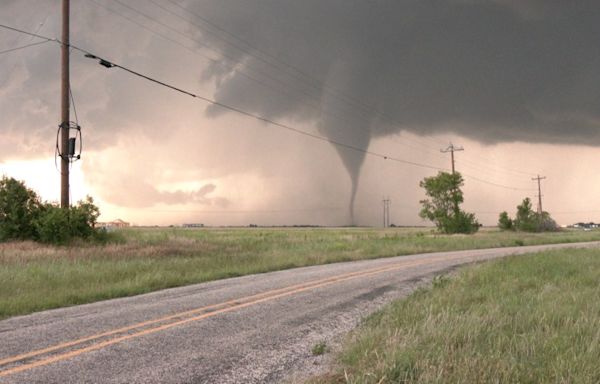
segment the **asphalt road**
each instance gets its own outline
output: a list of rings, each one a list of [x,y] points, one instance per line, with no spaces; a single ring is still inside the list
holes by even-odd
[[[8,319],[0,322],[0,383],[271,383],[299,381],[306,376],[326,368],[329,354],[314,357],[310,351],[316,343],[324,341],[329,345],[336,345],[344,334],[356,326],[362,318],[393,299],[404,296],[435,275],[464,264],[514,254],[569,247],[600,247],[600,242],[435,253],[310,267],[229,279],[168,290],[132,297],[49,311]]]

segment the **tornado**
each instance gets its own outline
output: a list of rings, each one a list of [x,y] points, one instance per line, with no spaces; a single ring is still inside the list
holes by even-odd
[[[600,35],[600,2],[542,2],[538,0],[480,0],[400,1],[378,2],[376,7],[370,1],[322,0],[285,1],[273,0],[234,0],[224,7],[221,0],[206,0],[201,2],[190,2],[190,7],[222,28],[227,35],[200,32],[202,41],[224,57],[204,69],[203,79],[214,81],[216,101],[279,121],[300,121],[316,128],[320,135],[342,146],[331,143],[348,175],[349,224],[356,224],[355,206],[365,154],[348,146],[367,151],[371,140],[405,132],[423,136],[451,134],[488,144],[522,142],[600,146],[600,72],[596,70],[600,57],[596,36]]]
[[[364,151],[368,148],[371,138],[370,124],[366,123],[364,119],[358,119],[354,116],[349,114],[343,115],[330,113],[333,111],[343,111],[348,109],[347,101],[339,97],[336,90],[347,86],[356,80],[352,77],[354,63],[350,60],[337,59],[332,65],[329,71],[322,96],[321,104],[322,112],[318,128],[321,134],[331,140],[349,176],[351,185],[349,203],[349,225],[357,225],[354,210],[355,201],[359,185],[360,173],[366,155]]]

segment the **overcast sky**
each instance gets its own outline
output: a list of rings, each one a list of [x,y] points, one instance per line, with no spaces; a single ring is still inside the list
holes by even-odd
[[[106,69],[74,50],[71,55],[71,85],[84,138],[83,159],[72,168],[72,198],[92,195],[101,207],[103,221],[118,218],[140,224],[178,224],[192,221],[209,225],[284,224],[342,225],[352,221],[349,207],[354,196],[354,222],[360,225],[381,225],[383,196],[391,197],[391,221],[400,225],[427,224],[419,219],[420,180],[450,166],[449,156],[439,152],[451,142],[466,149],[456,154],[458,170],[465,174],[465,209],[475,212],[481,223],[494,225],[501,210],[511,213],[524,197],[536,198],[534,175],[548,176],[543,183],[544,207],[562,224],[583,220],[600,221],[597,156],[600,138],[600,3],[593,1],[491,0],[384,1],[350,0],[79,0],[72,3],[72,43],[97,55],[186,90],[279,123],[339,143],[391,157],[387,160],[303,135],[207,103],[143,80],[116,68]],[[59,116],[60,48],[54,42],[0,54],[0,173],[23,179],[47,200],[59,199],[59,175],[54,166],[54,145]],[[1,1],[0,23],[54,38],[60,35],[60,0]],[[34,38],[0,28],[0,51],[37,42]]]

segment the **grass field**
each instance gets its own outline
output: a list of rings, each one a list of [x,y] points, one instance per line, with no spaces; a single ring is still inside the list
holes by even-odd
[[[314,379],[312,383],[600,383],[600,250],[563,250],[508,258],[466,268],[455,277],[436,279],[432,288],[419,290],[408,298],[394,303],[369,318],[349,339],[340,357],[336,372]]]
[[[487,230],[468,236],[436,235],[429,229],[394,228],[385,230],[360,228],[338,229],[321,228],[305,229],[209,229],[153,228],[125,230],[116,234],[120,241],[105,245],[86,245],[63,247],[46,246],[28,242],[0,244],[0,318],[54,308],[143,293],[161,289],[223,278],[309,265],[437,251],[567,242],[600,240],[600,231],[568,231],[544,234],[528,234]]]

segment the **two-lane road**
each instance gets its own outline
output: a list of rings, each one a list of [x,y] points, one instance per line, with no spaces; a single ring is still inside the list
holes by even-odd
[[[436,253],[309,267],[230,279],[166,290],[144,295],[49,311],[13,318],[0,322],[0,383],[253,383],[278,382],[290,378],[290,374],[316,369],[314,363],[322,358],[311,356],[311,347],[320,341],[331,340],[353,328],[362,318],[391,300],[408,294],[422,281],[436,274],[462,264],[504,256],[550,249],[574,247],[600,247],[600,242],[537,246]]]

